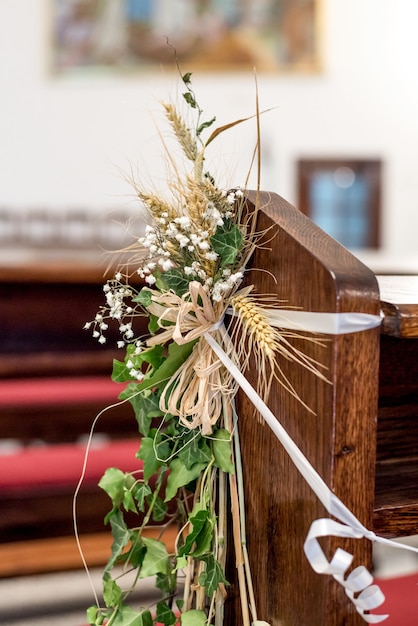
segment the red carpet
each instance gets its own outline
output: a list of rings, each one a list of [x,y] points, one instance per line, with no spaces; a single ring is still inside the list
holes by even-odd
[[[418,572],[415,574],[392,579],[375,580],[375,583],[379,585],[386,599],[384,604],[373,612],[377,614],[389,614],[389,618],[381,623],[385,626],[418,626]]]

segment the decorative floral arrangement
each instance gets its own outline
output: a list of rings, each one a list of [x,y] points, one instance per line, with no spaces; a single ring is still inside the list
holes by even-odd
[[[89,624],[98,625],[107,620],[108,626],[173,625],[180,619],[183,626],[221,625],[228,581],[225,576],[227,491],[232,503],[232,524],[244,625],[265,623],[258,621],[245,542],[238,428],[234,405],[237,383],[209,345],[204,335],[209,332],[233,362],[245,373],[251,355],[261,372],[259,393],[265,398],[274,376],[295,393],[281,375],[277,360],[280,354],[293,358],[308,368],[316,369],[306,356],[293,349],[285,334],[270,324],[259,301],[251,294],[252,288],[240,289],[247,263],[261,235],[255,231],[257,208],[249,213],[242,189],[221,190],[205,167],[205,149],[222,132],[246,120],[240,120],[214,130],[205,142],[202,135],[215,123],[215,117],[206,122],[191,85],[191,73],[181,76],[185,89],[183,97],[195,119],[190,129],[174,105],[164,104],[165,115],[190,167],[183,177],[169,155],[174,177],[170,182],[170,201],[137,187],[137,193],[152,220],[142,237],[132,247],[130,265],[137,263],[136,271],[146,284],[137,290],[122,269],[104,286],[106,305],[98,312],[94,321],[86,324],[100,343],[105,343],[109,319],[118,322],[121,335],[119,346],[127,351],[123,361],[114,361],[113,380],[128,383],[119,397],[132,403],[142,439],[137,457],[143,461],[143,477],[109,468],[99,483],[111,499],[113,507],[107,517],[114,537],[112,553],[103,575],[105,609],[95,606],[88,610]],[[122,563],[125,570],[136,570],[136,579],[154,576],[163,596],[152,613],[148,607],[139,612],[129,607],[127,594],[112,575],[113,568]],[[179,526],[175,554],[169,554],[164,543],[163,529],[174,522]],[[150,520],[163,524],[161,541],[145,537],[141,533]],[[149,337],[138,337],[134,325],[139,316],[147,316]],[[136,528],[128,528],[124,512],[138,513],[141,520]],[[183,589],[179,597],[178,579]]]
[[[226,575],[227,539],[232,536],[243,626],[269,626],[258,618],[245,539],[245,521],[238,421],[233,400],[239,387],[243,388],[333,519],[314,520],[304,546],[307,558],[318,573],[334,575],[365,620],[376,623],[388,617],[367,614],[385,600],[366,569],[361,566],[345,578],[351,555],[328,562],[317,540],[325,534],[385,541],[367,530],[329,489],[264,404],[274,379],[293,395],[304,402],[282,373],[279,360],[287,358],[326,380],[320,365],[292,345],[292,337],[304,338],[303,329],[311,334],[358,332],[380,324],[380,317],[354,313],[330,314],[283,311],[272,298],[255,296],[251,286],[242,286],[246,266],[256,246],[275,234],[256,231],[258,207],[246,202],[245,189],[220,190],[212,174],[206,170],[205,150],[217,137],[229,129],[254,117],[260,141],[258,100],[255,115],[214,129],[206,140],[202,139],[215,123],[215,118],[205,121],[191,85],[191,74],[185,74],[183,99],[192,123],[171,104],[163,104],[165,115],[182,151],[186,167],[179,167],[167,148],[167,157],[172,176],[169,182],[169,199],[133,184],[150,220],[142,237],[130,247],[131,259],[104,286],[106,303],[87,326],[100,343],[106,343],[106,331],[110,322],[118,323],[121,336],[119,347],[125,350],[125,358],[114,362],[112,379],[126,385],[119,398],[133,406],[141,437],[137,458],[144,462],[141,475],[109,467],[99,483],[113,503],[106,519],[114,538],[111,554],[103,573],[103,608],[98,601],[86,613],[91,626],[153,626],[157,624],[189,626],[224,625],[224,604],[229,583]],[[135,610],[129,604],[129,594],[144,578],[154,577],[162,598],[153,606]],[[248,389],[244,375],[251,362],[260,373],[258,390]],[[174,553],[169,553],[164,540],[164,531],[176,524],[178,529]],[[143,533],[151,521],[160,525],[161,535],[158,540]],[[138,522],[131,528],[126,519],[136,513]],[[123,588],[123,573],[130,573],[128,589]],[[138,330],[146,321],[148,334],[140,336]],[[132,277],[132,270],[143,280],[140,286]]]

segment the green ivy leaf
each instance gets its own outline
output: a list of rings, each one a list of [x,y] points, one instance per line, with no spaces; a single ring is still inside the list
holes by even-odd
[[[143,461],[143,472],[145,481],[148,481],[157,471],[161,467],[166,463],[162,460],[169,457],[170,451],[169,443],[165,441],[157,443],[152,437],[142,437],[141,444],[137,457]]]
[[[114,382],[122,383],[132,379],[126,366],[125,362],[118,361],[117,359],[113,359],[113,368],[111,378]]]
[[[195,557],[199,557],[207,553],[211,548],[213,537],[215,521],[208,510],[200,510],[194,517],[190,518],[190,522],[192,525],[192,530],[187,536],[185,542],[179,551],[179,556],[193,555]]]
[[[109,517],[113,538],[113,542],[111,552],[111,556],[105,568],[105,573],[111,570],[121,555],[124,549],[130,541],[130,534],[124,520],[122,512],[119,509],[113,512]]]
[[[164,279],[169,289],[171,289],[179,296],[181,296],[188,292],[189,288],[189,280],[185,277],[184,272],[178,269],[171,269],[164,273]]]
[[[189,470],[180,458],[175,458],[170,464],[170,471],[167,482],[165,501],[167,502],[174,498],[179,488],[188,484],[199,477],[200,473],[207,465],[206,463],[197,463],[192,467]]]
[[[166,626],[173,626],[178,621],[173,611],[169,607],[166,602],[162,601],[157,603],[156,616],[156,620],[157,622]]]
[[[179,453],[178,457],[182,460],[188,469],[191,469],[195,463],[209,463],[211,456],[211,451],[206,439],[200,436],[196,437],[194,432],[193,437]]]
[[[145,287],[140,290],[140,291],[137,295],[132,298],[132,301],[140,304],[146,308],[151,304],[152,300],[152,292],[149,288]]]
[[[142,482],[137,482],[132,489],[132,493],[135,500],[139,509],[142,513],[145,509],[145,498],[151,493],[151,489],[146,483]]]
[[[121,556],[121,560],[125,563],[129,563],[133,568],[139,568],[142,564],[146,550],[146,549],[142,541],[140,530],[130,530],[129,537],[131,545],[128,551],[123,553]]]
[[[124,472],[117,468],[108,468],[98,483],[100,488],[102,488],[108,495],[111,499],[114,507],[119,507],[123,501],[124,495],[125,480],[126,476]]]
[[[160,327],[159,326],[158,321],[158,317],[150,313],[149,317],[148,330],[151,335],[153,335],[157,333]]]
[[[219,256],[221,260],[221,267],[234,264],[243,244],[243,236],[238,226],[234,225],[229,231],[224,231],[223,227],[218,227],[217,231],[211,238],[211,244],[213,249]]]
[[[205,612],[201,610],[193,609],[181,614],[181,626],[207,626],[207,618]]]
[[[183,82],[187,85],[189,85],[191,82],[192,72],[186,72],[182,77]]]
[[[135,611],[128,606],[121,606],[118,610],[113,620],[112,617],[112,626],[153,626],[153,619],[150,611],[146,609],[140,612]]]
[[[164,596],[170,596],[174,594],[176,590],[177,584],[177,579],[176,572],[169,568],[168,574],[157,573],[156,578],[156,587],[161,590]]]
[[[150,538],[143,537],[142,540],[147,550],[145,554],[140,572],[139,578],[144,578],[155,575],[159,573],[165,574],[169,571],[170,565],[169,557],[166,546],[163,542]]]
[[[126,490],[124,491],[123,500],[123,506],[126,511],[130,511],[137,514],[137,510],[135,502],[132,491],[130,490]]]
[[[89,607],[86,612],[86,617],[87,623],[91,626],[100,626],[104,623],[105,616],[101,613],[96,605],[92,605],[94,606]]]
[[[136,366],[136,361],[149,363],[155,370],[159,368],[162,363],[165,359],[164,352],[164,346],[160,345],[156,345],[144,350],[137,355],[132,354],[131,358]],[[132,346],[128,346],[128,359],[131,352],[135,352],[135,346],[130,345]]]
[[[148,436],[153,418],[161,415],[161,411],[159,408],[159,398],[157,394],[153,393],[149,390],[143,391],[138,391],[138,383],[134,383],[127,385],[126,389],[119,395],[119,399],[128,399],[133,408],[138,425],[139,432],[144,436]]]
[[[157,497],[154,504],[152,511],[152,519],[157,522],[160,522],[164,520],[166,516],[168,507],[166,503],[159,497]],[[147,500],[148,504],[152,503],[153,495],[148,495]]]
[[[206,563],[206,571],[202,572],[199,577],[199,583],[206,588],[207,595],[211,596],[217,589],[220,583],[228,585],[229,584],[224,575],[223,569],[218,561],[214,557],[213,555],[209,555],[208,557],[204,559]]]
[[[190,355],[197,341],[197,340],[180,345],[174,342],[170,343],[168,347],[168,356],[157,370],[153,372],[151,376],[146,378],[142,383],[138,383],[136,387],[137,392],[153,388],[158,388],[160,384],[167,383],[171,377],[179,368],[182,364]]]
[[[103,578],[103,598],[107,607],[116,607],[120,604],[122,597],[122,590],[116,582],[110,575],[111,574],[106,573]]]
[[[215,466],[228,473],[234,473],[235,469],[231,457],[231,435],[226,429],[219,429],[212,434],[212,448],[215,459]]]

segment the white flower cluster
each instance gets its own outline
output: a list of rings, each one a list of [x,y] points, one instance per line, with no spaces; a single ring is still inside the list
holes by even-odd
[[[218,208],[212,200],[208,200],[202,216],[202,223],[206,225],[197,229],[195,225],[186,213],[177,217],[170,219],[167,212],[163,212],[155,221],[155,226],[147,225],[145,231],[145,235],[138,240],[141,245],[149,251],[148,259],[138,270],[138,274],[150,286],[156,283],[155,271],[158,267],[164,272],[176,267],[177,263],[176,255],[187,261],[183,268],[185,275],[191,279],[200,279],[206,291],[211,292],[213,285],[213,277],[208,275],[204,267],[205,262],[214,262],[218,259],[218,255],[211,247],[210,239],[218,226],[223,226],[226,220],[230,219],[234,216],[232,208],[237,199],[244,197],[241,188],[227,192],[222,192],[223,200]],[[231,287],[232,277],[228,274],[223,277],[214,293],[217,299],[220,293],[225,294]]]
[[[133,316],[135,311],[130,302],[132,298],[135,294],[132,288],[122,282],[123,278],[121,273],[117,272],[114,278],[106,283],[103,288],[105,295],[107,306],[101,307],[94,320],[86,323],[84,329],[89,329],[94,328],[92,334],[101,344],[105,344],[107,340],[104,333],[108,328],[108,323],[104,320],[113,319],[119,321],[119,330],[122,336],[121,340],[117,342],[118,348],[123,348],[127,343],[131,343],[135,339],[132,327],[132,322],[121,322],[128,316]],[[125,300],[128,299],[128,304]]]
[[[243,276],[243,272],[239,271],[235,273],[231,273],[230,269],[225,269],[222,273],[223,280],[218,280],[214,285],[212,292],[212,298],[215,302],[219,302],[225,296],[242,280]]]
[[[132,359],[128,359],[125,366],[129,369],[129,373],[131,377],[136,379],[138,382],[142,382],[144,380],[144,376],[143,372],[136,367]],[[135,349],[134,354],[137,355],[141,353],[143,348],[142,343],[139,339],[135,345]]]

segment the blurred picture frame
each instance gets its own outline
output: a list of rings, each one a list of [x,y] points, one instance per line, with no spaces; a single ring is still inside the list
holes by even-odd
[[[51,68],[53,73],[62,75],[75,72],[104,71],[132,72],[146,70],[162,64],[173,66],[176,59],[188,71],[246,71],[292,73],[297,72],[318,72],[321,67],[321,0],[49,0],[51,9]]]

